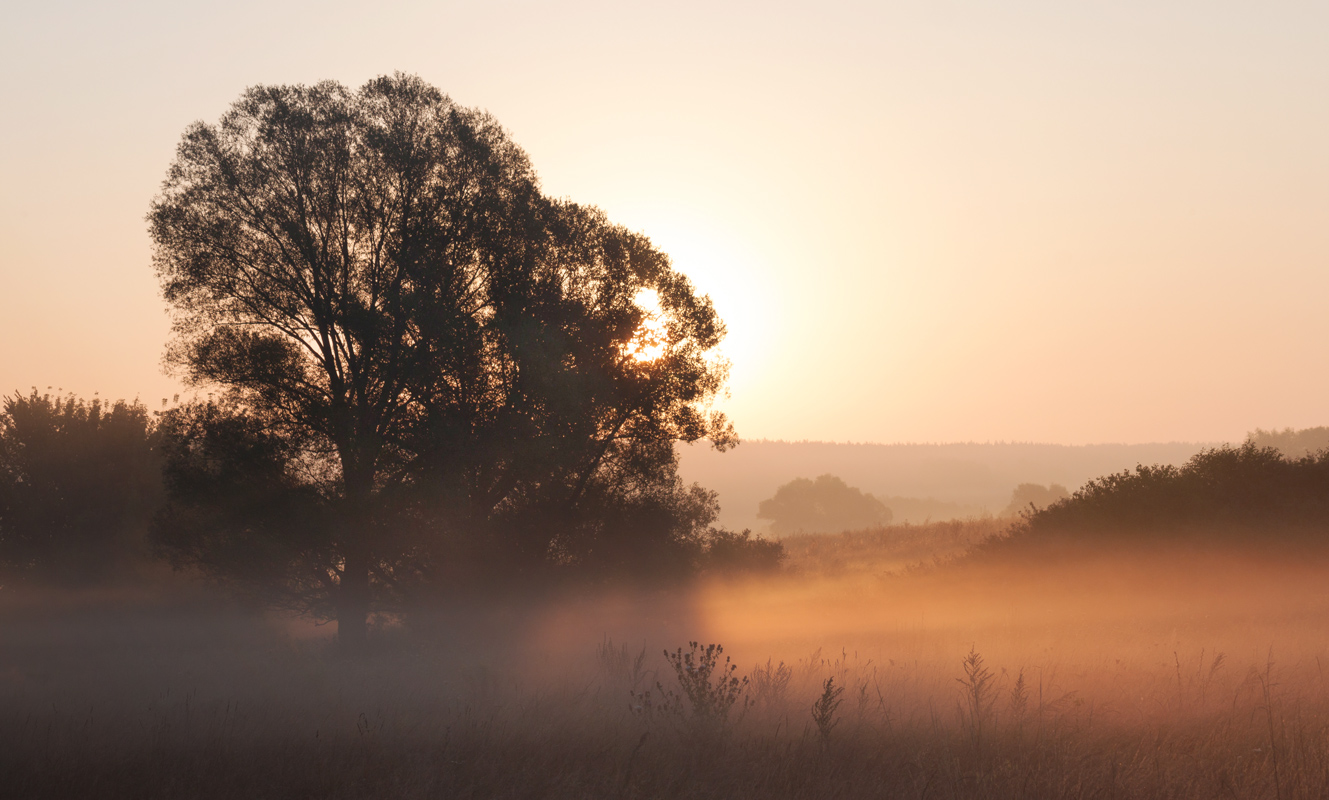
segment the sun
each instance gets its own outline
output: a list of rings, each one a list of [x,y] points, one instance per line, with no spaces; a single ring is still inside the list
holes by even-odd
[[[641,289],[634,298],[634,302],[644,313],[643,319],[634,335],[625,348],[627,355],[633,360],[639,363],[648,363],[659,359],[664,353],[669,343],[667,330],[658,292],[653,289]]]

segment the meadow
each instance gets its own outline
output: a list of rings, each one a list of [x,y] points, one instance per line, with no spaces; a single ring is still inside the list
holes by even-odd
[[[1023,565],[966,563],[902,570],[899,561],[933,530],[938,548],[917,561],[935,563],[991,521],[955,524],[855,533],[790,542],[790,570],[768,578],[714,580],[668,591],[584,590],[385,621],[370,658],[341,659],[324,627],[243,607],[203,588],[70,594],[4,588],[0,648],[0,783],[12,797],[979,797],[1303,798],[1329,793],[1329,621],[1328,560],[1255,551],[1138,550]]]

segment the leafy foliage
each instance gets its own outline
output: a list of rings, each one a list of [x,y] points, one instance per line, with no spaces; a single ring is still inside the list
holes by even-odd
[[[1145,466],[1091,480],[1071,497],[1032,514],[1014,528],[1009,539],[992,541],[983,549],[989,552],[1054,540],[1094,542],[1109,540],[1134,541],[1160,541],[1183,536],[1211,539],[1220,538],[1266,542],[1303,540],[1324,541],[1329,529],[1329,452],[1288,460],[1277,450],[1248,442],[1238,447],[1227,446],[1203,451],[1181,466],[1163,465]]]
[[[708,531],[704,563],[705,570],[715,574],[730,575],[748,573],[771,573],[779,570],[786,556],[782,542],[767,540],[759,536],[755,536],[748,530],[736,532],[721,528],[713,528]]]
[[[186,380],[225,389],[224,411],[283,467],[278,487],[319,501],[324,529],[318,547],[258,542],[275,528],[239,526],[226,552],[292,555],[281,572],[329,574],[342,633],[360,630],[371,600],[387,587],[438,586],[474,570],[474,559],[504,564],[509,574],[528,575],[552,565],[627,571],[686,564],[713,515],[713,495],[679,483],[671,443],[708,437],[721,449],[735,442],[732,426],[708,405],[724,385],[728,365],[711,353],[726,332],[713,307],[647,238],[610,223],[600,210],[544,197],[528,159],[491,116],[458,105],[418,78],[397,74],[351,91],[336,83],[251,88],[217,123],[189,127],[149,217],[161,290],[173,309],[175,336],[167,360]],[[220,550],[187,544],[189,537],[220,541],[201,510],[213,501],[189,491],[173,496],[176,554],[207,560]],[[207,428],[183,423],[180,436],[207,435]],[[192,468],[183,449],[179,488]]]
[[[68,396],[56,397],[33,390],[28,396],[5,397],[0,412],[0,564],[11,571],[56,580],[82,581],[106,579],[147,555],[144,540],[148,524],[161,496],[159,463],[153,418],[142,403],[120,401],[110,404]]]
[[[188,404],[164,414],[160,429],[163,458],[163,474],[168,500],[154,521],[152,541],[157,551],[178,566],[197,566],[213,578],[234,581],[247,591],[282,606],[327,616],[332,614],[333,592],[339,577],[333,560],[334,510],[330,502],[331,466],[311,457],[305,443],[293,436],[276,433],[265,419],[222,402]]]

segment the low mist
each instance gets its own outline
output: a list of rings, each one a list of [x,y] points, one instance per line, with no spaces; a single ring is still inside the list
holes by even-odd
[[[4,709],[0,774],[19,796],[327,796],[591,795],[720,797],[817,796],[828,781],[847,780],[845,796],[924,793],[967,798],[1019,791],[1028,796],[1062,796],[1067,785],[1145,796],[1310,795],[1326,788],[1318,715],[1327,710],[1329,555],[1253,548],[1146,547],[1056,554],[1017,565],[999,559],[897,560],[906,551],[879,532],[878,562],[867,538],[836,534],[792,549],[786,569],[774,577],[713,579],[667,589],[572,589],[525,599],[484,600],[377,622],[369,658],[346,658],[333,646],[330,627],[239,605],[211,590],[163,576],[155,591],[5,592],[0,698]],[[719,644],[709,683],[731,674],[737,689],[731,704],[687,695],[688,668],[678,672],[666,655],[704,657],[709,644]],[[937,558],[965,538],[987,532],[936,525]]]

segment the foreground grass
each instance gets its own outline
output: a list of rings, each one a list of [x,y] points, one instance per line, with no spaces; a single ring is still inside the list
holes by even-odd
[[[1321,666],[1329,666],[1329,604],[1320,567],[1213,562],[1190,565],[1209,577],[1191,582],[1178,570],[1101,565],[1081,573],[926,576],[882,584],[786,582],[718,586],[688,595],[583,599],[553,608],[473,613],[470,624],[386,632],[371,659],[342,661],[323,636],[208,603],[177,607],[138,603],[50,610],[46,604],[12,603],[0,617],[0,784],[11,797],[671,797],[698,798],[845,797],[1188,797],[1297,798],[1329,795],[1329,691]],[[661,713],[662,694],[683,692],[661,650],[685,644],[682,627],[721,639],[748,682],[734,706],[699,714],[688,701]]]

